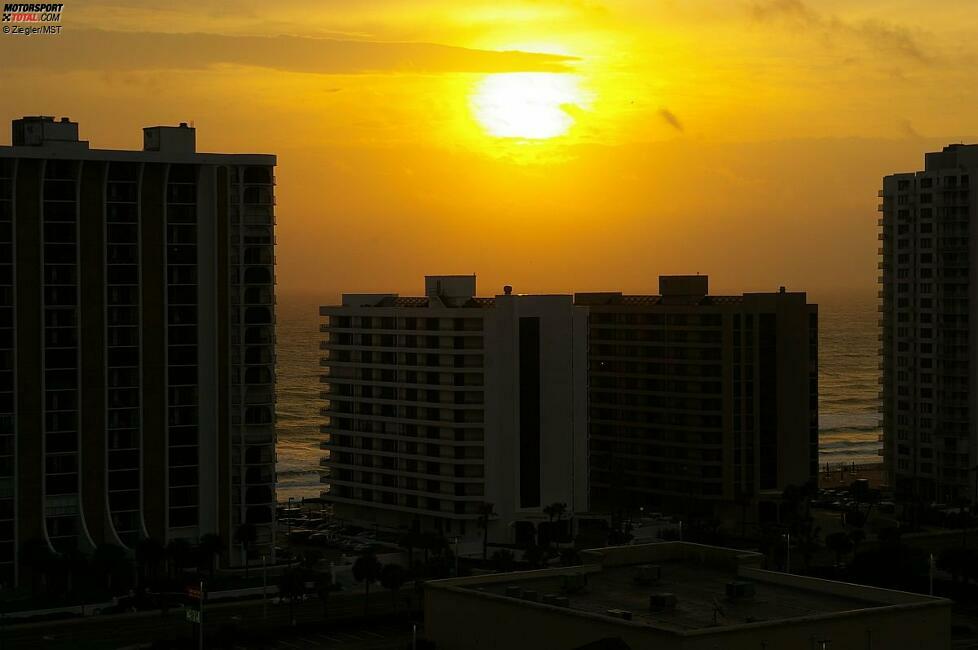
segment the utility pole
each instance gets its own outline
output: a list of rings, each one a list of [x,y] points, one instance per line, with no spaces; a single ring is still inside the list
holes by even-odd
[[[262,554],[262,591],[263,613],[263,620],[267,622],[267,584],[266,561],[266,555]]]
[[[929,584],[929,595],[933,597],[933,580],[934,576],[935,562],[934,555],[931,553],[929,556],[928,570]]]
[[[200,593],[199,622],[198,626],[199,632],[199,650],[204,650],[204,611],[205,589],[204,581],[200,580]]]
[[[786,541],[786,557],[785,572],[790,574],[790,532],[786,532],[784,537]]]

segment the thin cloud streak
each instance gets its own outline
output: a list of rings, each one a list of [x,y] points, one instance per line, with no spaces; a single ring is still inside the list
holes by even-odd
[[[926,65],[935,64],[935,58],[919,43],[916,35],[908,27],[879,20],[866,20],[847,22],[833,15],[824,15],[814,10],[801,0],[768,0],[763,2],[754,2],[748,5],[748,10],[751,17],[758,22],[782,21],[804,29],[817,31],[828,37],[839,35],[855,38],[864,42],[875,49],[885,49],[904,57]]]
[[[56,39],[46,39],[43,49],[17,45],[21,39],[0,39],[0,59],[9,67],[67,71],[80,70],[119,71],[175,69],[202,69],[221,64],[260,67],[293,72],[329,74],[476,72],[484,73],[518,71],[567,72],[574,57],[516,51],[491,51],[429,43],[388,42],[326,39],[295,36],[239,36],[198,33],[125,32],[98,30],[69,30]]]

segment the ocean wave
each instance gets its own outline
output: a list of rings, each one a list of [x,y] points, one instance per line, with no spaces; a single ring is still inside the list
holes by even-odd
[[[288,477],[311,476],[315,475],[318,479],[319,474],[319,470],[315,469],[311,470],[307,469],[286,469],[277,471],[277,475],[279,478]]]
[[[819,429],[820,435],[825,434],[850,433],[869,433],[882,431],[878,425],[867,425],[846,425]]]

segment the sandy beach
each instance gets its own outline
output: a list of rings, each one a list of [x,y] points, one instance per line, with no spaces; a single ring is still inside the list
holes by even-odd
[[[855,479],[868,479],[871,488],[880,488],[884,483],[883,463],[861,464],[846,464],[832,463],[827,467],[823,464],[820,468],[818,479],[820,488],[826,489],[847,488]]]

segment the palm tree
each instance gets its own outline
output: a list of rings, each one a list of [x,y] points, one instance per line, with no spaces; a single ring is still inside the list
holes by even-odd
[[[219,535],[213,534],[205,534],[199,538],[198,547],[199,561],[207,566],[210,577],[213,578],[215,569],[215,557],[219,558],[223,549],[223,541]]]
[[[66,595],[70,595],[82,587],[78,583],[80,577],[83,584],[85,579],[90,573],[90,567],[88,557],[76,548],[71,548],[60,554],[58,558],[61,570],[64,574],[65,582],[65,591]]]
[[[854,555],[857,553],[860,545],[866,538],[866,532],[862,529],[858,528],[851,531],[849,535],[853,545],[853,551]]]
[[[392,595],[392,600],[395,614],[397,611],[397,598],[399,590],[407,580],[407,573],[403,567],[397,564],[387,564],[382,567],[380,574],[380,581],[382,586],[390,590]]]
[[[483,560],[487,560],[488,530],[489,520],[496,514],[494,511],[494,505],[488,502],[484,502],[480,504],[478,511],[478,525],[483,531]]]
[[[316,581],[315,579],[317,594],[323,604],[323,616],[324,620],[328,620],[328,613],[329,597],[331,592],[336,590],[336,586],[333,581],[331,573],[327,572],[320,572],[316,574]]]
[[[369,549],[361,554],[356,560],[352,568],[353,578],[359,582],[363,582],[365,586],[364,609],[364,616],[367,616],[370,585],[380,577],[381,570],[381,565],[373,551]]]
[[[245,567],[246,571],[245,576],[248,577],[249,573],[249,549],[257,540],[257,528],[251,523],[245,522],[240,525],[236,531],[234,537],[234,541],[242,547],[244,553]]]
[[[507,549],[500,549],[495,551],[491,559],[494,565],[495,572],[507,572],[512,570],[515,560],[513,552]]]
[[[113,575],[119,571],[119,568],[125,564],[127,556],[126,551],[120,546],[113,544],[101,544],[95,548],[92,557],[92,567],[97,576],[100,572],[105,578],[105,584],[107,591],[112,592]]]
[[[169,559],[171,576],[175,576],[177,572],[190,564],[190,562],[193,552],[191,545],[186,539],[180,538],[175,538],[168,543],[166,547],[166,555]]]
[[[557,536],[554,531],[554,518],[556,518],[559,524],[567,507],[565,503],[556,502],[544,507],[543,512],[549,517],[548,526],[547,544],[549,545],[551,541],[555,540]]]
[[[853,542],[850,536],[846,533],[841,531],[837,531],[826,536],[825,541],[825,546],[836,554],[836,563],[841,565],[843,556],[853,548]]]
[[[24,543],[21,550],[23,561],[29,567],[34,593],[44,592],[47,587],[47,578],[52,566],[55,556],[47,542],[42,539],[33,539]]]
[[[140,582],[144,582],[149,575],[155,583],[160,565],[165,558],[165,550],[162,544],[155,538],[148,537],[139,540],[135,549],[135,557],[139,571]]]
[[[420,533],[414,530],[409,530],[402,535],[398,542],[399,546],[406,549],[408,554],[408,567],[413,569],[414,557],[414,549],[422,545],[423,541]]]

